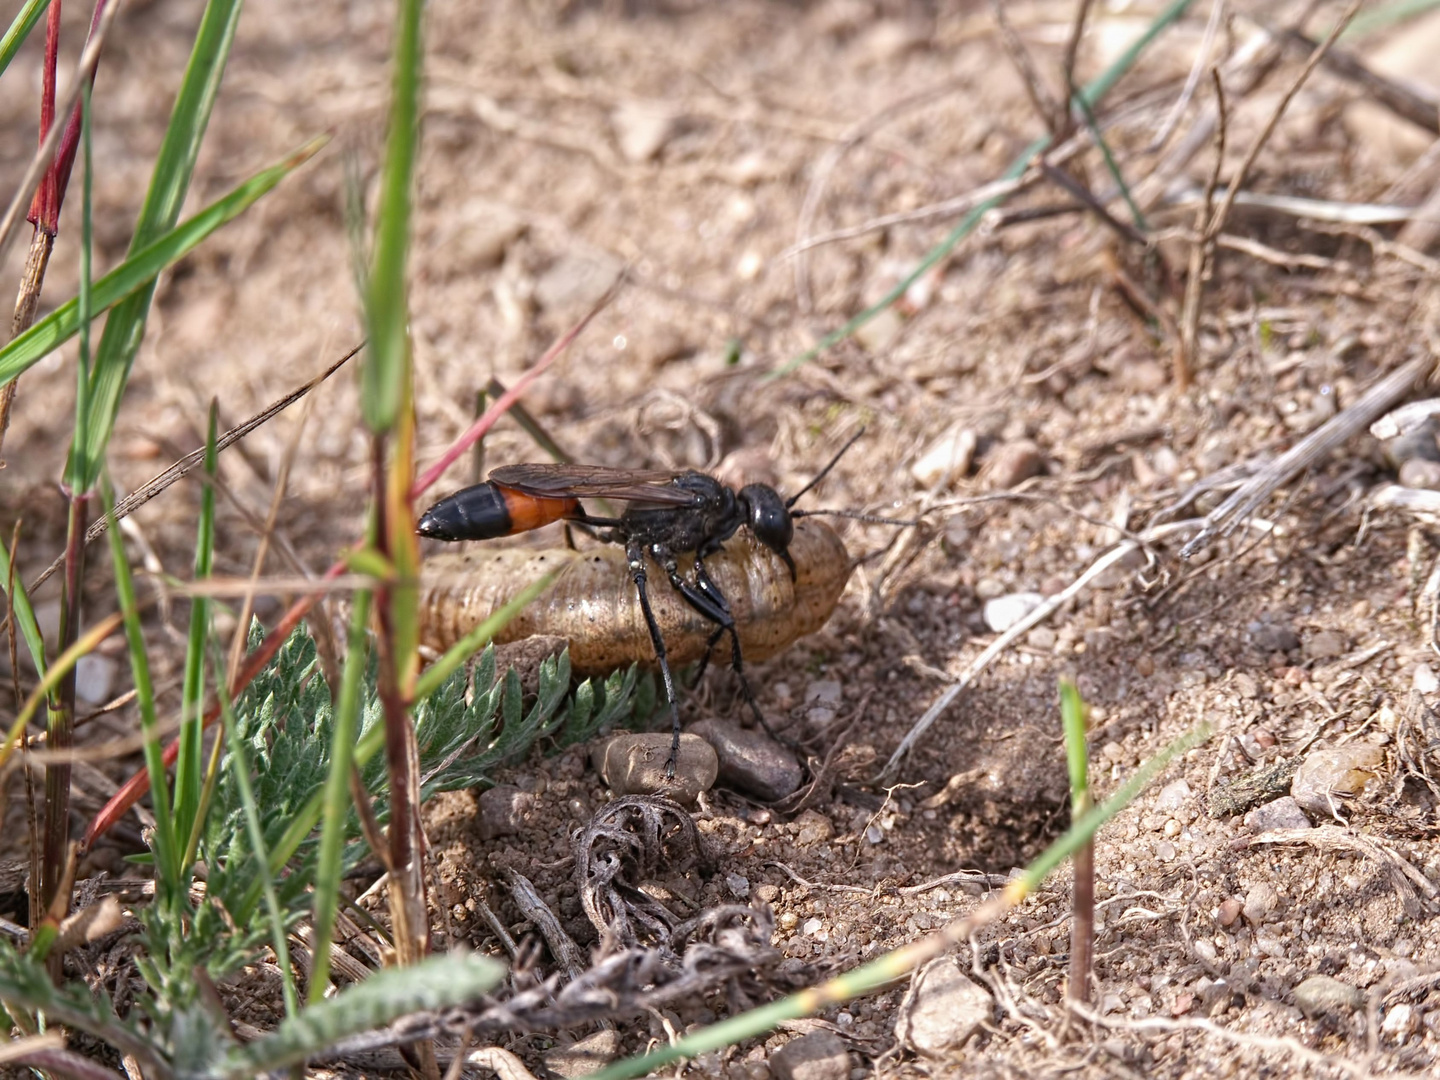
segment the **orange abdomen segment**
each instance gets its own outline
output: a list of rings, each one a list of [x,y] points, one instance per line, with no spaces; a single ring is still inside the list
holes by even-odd
[[[580,510],[579,500],[574,498],[541,498],[499,485],[494,485],[504,501],[510,522],[510,530],[512,534],[536,529],[555,522],[576,516]]]

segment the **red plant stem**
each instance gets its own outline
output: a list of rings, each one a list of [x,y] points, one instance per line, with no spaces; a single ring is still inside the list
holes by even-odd
[[[622,276],[586,315],[551,346],[536,363],[523,373],[509,390],[499,396],[491,407],[465,431],[439,459],[416,479],[410,491],[411,501],[415,500],[434,483],[453,462],[457,460],[486,433],[503,414],[509,410],[535,380],[548,369],[555,360],[575,339],[613,298],[622,280]]]
[[[75,670],[72,665],[59,684],[57,706],[50,711],[46,746],[61,755],[45,767],[45,806],[41,893],[42,905],[45,910],[53,910],[69,852],[69,806],[71,765],[63,756],[73,745],[73,730],[75,694]],[[86,496],[73,493],[70,497],[62,603],[57,654],[63,654],[77,639],[81,613],[81,585],[84,561],[84,536],[86,528]],[[64,910],[68,911],[68,898],[64,898]]]
[[[82,103],[77,101],[68,119],[55,157],[42,179],[33,198],[27,219],[39,229],[53,235],[57,233],[61,208],[79,146],[82,117]],[[46,55],[42,89],[39,140],[43,143],[55,121],[56,83],[61,6],[60,0],[51,0],[47,21]],[[91,21],[90,34],[94,34],[108,0],[97,0]],[[95,73],[93,69],[88,76],[93,87]]]

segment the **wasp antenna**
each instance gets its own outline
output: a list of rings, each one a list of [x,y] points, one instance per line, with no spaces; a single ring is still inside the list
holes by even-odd
[[[854,443],[864,435],[866,428],[862,426],[841,448],[816,476],[798,492],[787,500],[785,504],[787,509],[791,507],[806,493],[820,483]]]
[[[834,509],[821,509],[817,510],[801,510],[791,511],[791,517],[828,516],[839,516],[874,524],[883,524],[904,527],[914,527],[922,524],[922,519],[897,519],[865,514],[859,512]]]

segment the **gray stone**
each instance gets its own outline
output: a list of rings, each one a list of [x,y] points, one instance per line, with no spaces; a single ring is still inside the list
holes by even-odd
[[[954,957],[943,957],[928,964],[917,973],[900,1007],[895,1030],[897,1041],[923,1055],[938,1056],[965,1043],[983,1023],[992,1017],[995,1005],[989,992],[971,980]]]
[[[1297,801],[1291,796],[1285,796],[1262,805],[1250,811],[1244,818],[1244,823],[1251,833],[1257,835],[1271,831],[1289,829],[1307,829],[1313,827],[1311,822]]]
[[[1291,794],[1301,808],[1316,814],[1333,815],[1344,801],[1360,795],[1368,782],[1376,778],[1385,758],[1383,749],[1372,745],[1356,743],[1341,747],[1318,750],[1307,755],[1298,768],[1292,781]]]
[[[761,731],[744,729],[735,724],[720,720],[708,719],[692,724],[688,730],[706,741],[715,751],[719,764],[718,779],[726,785],[767,802],[772,802],[790,795],[799,788],[805,774],[795,755]]]
[[[1326,975],[1314,975],[1307,978],[1293,989],[1295,1004],[1304,1015],[1312,1017],[1329,1013],[1341,1013],[1352,1012],[1364,1006],[1365,996],[1360,989]]]
[[[574,1043],[553,1048],[543,1055],[544,1066],[551,1072],[567,1079],[581,1077],[598,1070],[618,1057],[621,1050],[621,1037],[618,1031],[611,1029],[604,1029]]]
[[[519,832],[525,815],[534,806],[535,796],[510,785],[501,785],[482,792],[479,797],[479,831],[482,839],[487,840]]]
[[[988,454],[982,474],[983,485],[989,490],[1007,490],[1015,487],[1024,481],[1040,474],[1045,467],[1039,447],[1034,442],[1027,440],[1018,440],[997,446]]]
[[[1299,647],[1300,643],[1298,635],[1287,625],[1275,623],[1262,622],[1253,628],[1251,635],[1253,642],[1257,648],[1265,652],[1289,652]]]
[[[793,1039],[771,1055],[769,1064],[773,1076],[778,1080],[849,1080],[850,1060],[846,1045],[836,1034],[821,1030]]]
[[[1018,624],[1044,602],[1044,596],[1036,592],[1021,592],[1006,595],[987,601],[983,608],[983,617],[986,624],[992,631],[1003,632]]]

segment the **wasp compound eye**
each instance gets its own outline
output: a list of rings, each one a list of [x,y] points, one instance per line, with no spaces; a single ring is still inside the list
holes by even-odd
[[[755,537],[772,550],[783,555],[789,547],[794,535],[794,526],[791,514],[781,496],[771,487],[759,484],[752,484],[742,488],[739,497],[748,510],[748,524]]]

